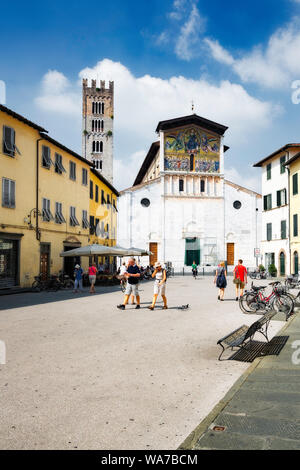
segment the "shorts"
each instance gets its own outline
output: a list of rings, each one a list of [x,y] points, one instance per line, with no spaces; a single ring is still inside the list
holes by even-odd
[[[89,281],[91,285],[94,285],[96,281],[96,275],[89,275]]]
[[[154,295],[159,295],[157,294],[165,295],[166,285],[165,281],[161,286],[160,286],[158,282],[155,282],[154,287]]]
[[[235,279],[235,283],[236,287],[241,287],[239,288],[244,289],[245,285],[246,284],[239,279]]]
[[[127,282],[126,290],[125,291],[125,295],[132,295],[139,296],[138,285],[139,284],[130,284]]]

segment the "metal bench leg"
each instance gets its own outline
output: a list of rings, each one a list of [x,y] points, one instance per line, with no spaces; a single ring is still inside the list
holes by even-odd
[[[221,357],[223,354],[225,350],[224,346],[221,344],[219,345],[222,347],[222,351],[220,355],[219,356],[218,360],[221,361]]]

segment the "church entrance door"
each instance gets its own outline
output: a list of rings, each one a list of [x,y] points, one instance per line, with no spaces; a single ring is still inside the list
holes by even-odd
[[[200,242],[198,238],[187,238],[185,244],[185,265],[188,266],[192,266],[194,260],[197,265],[201,264],[200,263]]]
[[[157,262],[158,258],[158,251],[157,244],[156,242],[153,242],[149,243],[149,250],[154,254],[150,255],[150,265],[154,265]]]
[[[227,243],[227,265],[231,266],[234,265],[234,243]]]

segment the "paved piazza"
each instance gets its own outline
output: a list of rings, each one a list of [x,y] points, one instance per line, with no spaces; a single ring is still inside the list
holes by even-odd
[[[7,352],[7,364],[0,366],[0,449],[176,449],[218,402],[249,365],[233,361],[218,362],[219,348],[216,343],[218,339],[243,324],[251,324],[257,316],[242,314],[234,297],[234,286],[230,277],[225,302],[217,302],[217,290],[214,286],[212,277],[194,279],[190,276],[170,278],[167,284],[168,310],[161,310],[161,302],[153,312],[145,308],[151,303],[153,282],[141,283],[142,310],[135,310],[132,306],[121,312],[115,306],[123,300],[119,288],[99,288],[96,295],[60,292],[54,293],[22,294],[0,297],[0,340],[5,341]],[[273,336],[284,324],[280,321],[273,321],[270,330]],[[184,311],[176,307],[188,303],[191,309]]]

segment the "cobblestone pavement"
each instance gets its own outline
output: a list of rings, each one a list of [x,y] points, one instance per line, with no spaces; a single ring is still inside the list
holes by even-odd
[[[262,359],[257,359],[208,416],[188,438],[181,447],[203,450],[207,449],[240,450],[293,450],[300,449],[300,318],[299,313],[292,317],[280,333],[280,335],[290,336],[279,356],[269,356]]]
[[[141,283],[142,310],[136,310],[131,306],[123,312],[115,307],[123,299],[119,289],[98,288],[98,293],[94,295],[59,292],[55,293],[22,294],[0,297],[0,339],[6,343],[7,363],[0,366],[0,449],[176,449],[223,397],[240,376],[245,372],[249,364],[232,361],[219,362],[217,340],[242,324],[251,324],[257,317],[242,314],[234,297],[234,287],[230,279],[225,302],[217,302],[217,291],[210,277],[194,279],[190,276],[168,279],[167,292],[169,310],[161,310],[161,302],[153,313],[146,308],[151,303],[153,282]],[[280,321],[271,321],[271,337],[285,324]],[[179,305],[190,303],[189,310],[178,310]]]

